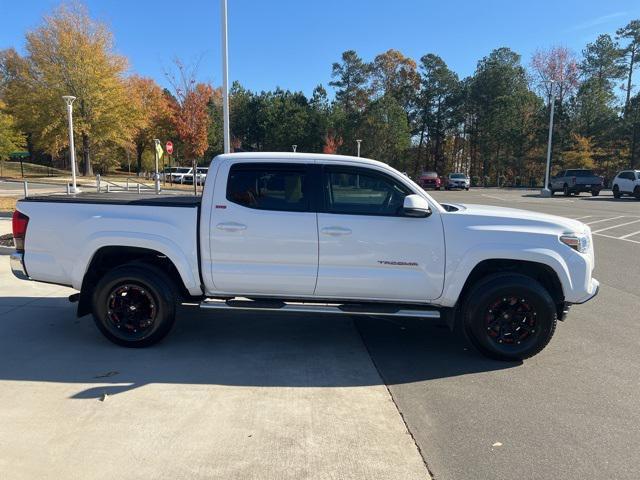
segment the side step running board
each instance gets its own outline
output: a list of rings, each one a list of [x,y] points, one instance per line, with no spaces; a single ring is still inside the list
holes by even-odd
[[[294,313],[312,313],[335,314],[406,317],[440,319],[440,312],[435,309],[427,309],[410,306],[400,306],[385,304],[349,304],[315,303],[251,300],[240,300],[234,299],[230,300],[206,299],[199,304],[200,308],[219,310],[272,311]]]

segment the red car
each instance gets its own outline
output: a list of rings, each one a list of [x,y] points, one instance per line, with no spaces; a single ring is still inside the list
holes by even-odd
[[[424,189],[431,189],[440,190],[441,186],[441,180],[436,172],[425,172],[420,175],[417,183]]]

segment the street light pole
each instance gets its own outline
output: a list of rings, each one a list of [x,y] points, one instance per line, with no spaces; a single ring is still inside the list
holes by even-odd
[[[227,35],[227,0],[221,0],[221,20],[222,42],[222,83],[223,111],[223,127],[224,153],[230,153],[229,107],[228,88],[228,58]]]
[[[155,168],[154,179],[155,193],[158,194],[160,193],[160,182],[158,168],[158,147],[160,144],[160,140],[158,139],[154,139],[154,148]],[[194,177],[195,179],[195,174]]]
[[[552,144],[553,131],[554,111],[555,102],[554,91],[554,80],[549,80],[550,87],[549,94],[550,116],[549,125],[547,154],[545,172],[545,177],[543,189],[541,191],[541,197],[549,197],[553,194],[549,188],[550,176],[550,168]]]
[[[357,156],[360,157],[361,148],[361,144],[362,140],[360,139],[358,139],[356,140],[357,144]]]
[[[63,96],[62,98],[65,100],[67,108],[68,125],[69,133],[69,139],[70,159],[72,174],[72,186],[69,193],[78,193],[81,191],[77,188],[76,177],[76,170],[75,151],[73,129],[72,106],[73,102],[75,101],[76,97],[72,96]]]

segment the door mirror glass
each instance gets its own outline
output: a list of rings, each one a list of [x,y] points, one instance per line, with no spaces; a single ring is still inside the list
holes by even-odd
[[[426,217],[430,215],[431,211],[428,203],[426,199],[419,195],[415,194],[410,194],[412,195],[407,195],[404,199],[403,208],[403,212],[405,216],[416,217]]]

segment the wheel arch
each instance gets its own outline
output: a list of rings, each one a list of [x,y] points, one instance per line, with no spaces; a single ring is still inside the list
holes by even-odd
[[[188,299],[191,295],[178,269],[172,260],[162,252],[147,248],[121,245],[119,246],[104,246],[95,251],[88,265],[82,281],[77,312],[78,317],[91,313],[91,305],[94,288],[102,276],[109,271],[124,264],[135,262],[141,264],[153,265],[167,273],[173,279],[182,297]]]
[[[546,264],[534,261],[510,259],[487,259],[480,262],[472,269],[467,278],[458,297],[457,305],[461,304],[464,300],[471,287],[480,280],[492,274],[505,273],[518,273],[529,277],[537,281],[548,291],[557,307],[559,317],[562,313],[565,300],[564,292],[562,283],[556,271],[550,266]]]

